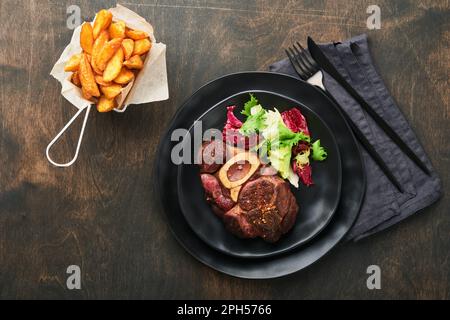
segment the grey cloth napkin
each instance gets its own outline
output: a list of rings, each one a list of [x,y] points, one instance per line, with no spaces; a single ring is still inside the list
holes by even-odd
[[[332,78],[328,74],[324,74],[324,86],[366,136],[386,162],[405,190],[403,194],[398,192],[367,152],[361,146],[367,178],[367,189],[365,199],[358,218],[345,239],[356,241],[385,229],[393,225],[437,201],[442,196],[442,188],[440,180],[433,168],[430,161],[409,124],[389,93],[382,79],[375,70],[370,53],[366,35],[360,35],[344,42],[320,45],[324,52],[341,74],[392,127],[433,172],[431,176],[426,175],[400,150],[351,96]],[[270,71],[282,73],[298,77],[287,58],[270,66]]]

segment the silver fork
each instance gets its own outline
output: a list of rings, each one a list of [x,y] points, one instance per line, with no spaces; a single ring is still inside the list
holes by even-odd
[[[315,86],[321,88],[324,92],[326,90],[323,84],[323,76],[322,72],[317,64],[310,54],[308,50],[305,50],[299,42],[296,42],[292,48],[285,49],[285,51],[293,66],[296,72],[300,77],[303,80]]]
[[[340,108],[342,113],[349,124],[355,136],[371,157],[376,162],[383,172],[397,189],[403,194],[404,190],[381,156],[379,154],[359,128],[347,114],[330,93],[326,89],[323,84],[323,74],[320,68],[316,62],[312,57],[309,51],[303,48],[299,42],[296,42],[292,47],[285,50],[288,57],[294,69],[301,79],[323,90],[326,94],[334,103],[334,104]]]

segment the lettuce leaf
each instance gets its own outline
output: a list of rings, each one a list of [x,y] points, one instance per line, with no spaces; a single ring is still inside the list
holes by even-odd
[[[310,164],[309,157],[311,152],[309,148],[307,151],[300,153],[295,157],[295,161],[296,160],[298,165],[301,166],[309,165]]]
[[[327,153],[326,151],[321,145],[320,139],[313,143],[311,148],[312,152],[312,159],[316,161],[324,161],[327,157]]]
[[[249,136],[255,133],[257,133],[263,130],[265,126],[265,120],[266,112],[262,107],[261,105],[256,105],[251,108],[250,113],[240,130],[240,133],[246,136]]]
[[[255,106],[259,104],[258,100],[256,98],[253,94],[250,94],[250,100],[244,104],[244,109],[241,113],[246,116],[249,117],[251,114],[251,109]]]
[[[266,111],[265,127],[261,132],[265,140],[269,142],[270,148],[268,152],[268,158],[272,166],[279,171],[282,177],[291,181],[291,183],[295,185],[295,179],[299,185],[294,176],[293,172],[290,165],[291,161],[292,147],[300,141],[309,141],[310,137],[302,133],[295,133],[286,127],[279,111],[276,109],[273,111]]]
[[[254,134],[260,134],[264,139],[256,148],[261,155],[261,151],[274,168],[278,171],[283,179],[288,179],[294,186],[298,187],[299,176],[292,170],[291,166],[292,148],[301,141],[310,142],[310,136],[302,132],[295,133],[286,126],[280,113],[277,109],[271,110],[266,110],[261,106],[253,95],[251,95],[251,100],[247,102],[242,113],[248,117],[240,129],[240,133],[246,136]]]

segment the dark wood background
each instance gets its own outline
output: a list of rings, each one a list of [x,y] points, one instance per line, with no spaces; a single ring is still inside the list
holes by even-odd
[[[75,3],[80,6],[83,19],[90,20],[99,9],[115,6],[114,1],[1,0],[0,6],[0,298],[264,298],[450,298],[450,196],[450,98],[450,7],[448,1],[396,1],[378,0],[382,15],[382,30],[369,31],[366,26],[366,8],[375,1],[325,1],[315,0],[293,1],[208,1],[128,0],[123,4],[145,17],[155,26],[157,38],[168,45],[168,70],[171,99],[165,102],[132,107],[124,114],[91,114],[78,162],[69,169],[56,169],[47,162],[44,152],[48,143],[77,110],[60,96],[60,84],[48,75],[73,33],[66,27],[67,7]],[[288,277],[267,281],[246,281],[223,275],[199,263],[181,248],[168,229],[154,187],[152,174],[158,141],[176,110],[192,92],[206,82],[227,73],[246,70],[266,70],[272,62],[284,57],[283,48],[310,35],[320,41],[340,40],[364,32],[369,34],[375,61],[389,88],[419,136],[443,181],[446,194],[440,202],[396,226],[360,242],[341,246],[312,267]],[[56,147],[55,152],[61,161],[68,158],[75,148],[79,127],[74,127]],[[81,291],[66,290],[66,267],[72,264],[80,265],[83,273]],[[369,291],[366,287],[366,268],[373,263],[382,268],[382,291]]]

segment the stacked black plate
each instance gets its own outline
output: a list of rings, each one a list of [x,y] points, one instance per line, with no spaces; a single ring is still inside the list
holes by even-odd
[[[265,72],[248,72],[228,75],[207,84],[191,96],[177,112],[160,144],[156,169],[157,181],[161,199],[171,230],[182,246],[200,261],[219,271],[238,277],[260,279],[280,277],[300,270],[310,265],[322,257],[340,242],[351,227],[357,216],[364,196],[366,184],[361,154],[350,129],[336,106],[319,90],[304,82],[288,76]],[[187,129],[192,135],[193,125],[196,121],[201,120],[203,131],[212,128],[221,129],[226,121],[226,107],[233,104],[241,108],[249,97],[249,93],[254,93],[262,105],[267,108],[275,107],[281,112],[289,108],[298,107],[307,118],[313,140],[320,138],[322,143],[327,149],[329,156],[325,162],[313,164],[313,177],[315,185],[309,188],[302,186],[298,189],[291,188],[300,206],[300,211],[294,228],[275,244],[269,244],[259,239],[241,240],[230,234],[205,201],[197,166],[193,164],[175,165],[171,159],[172,149],[180,141],[172,141],[172,133],[177,129]]]

